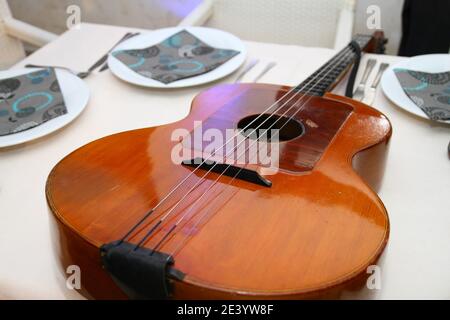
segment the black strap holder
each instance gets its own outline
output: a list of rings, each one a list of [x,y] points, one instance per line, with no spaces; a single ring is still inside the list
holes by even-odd
[[[345,95],[346,97],[353,98],[354,86],[357,73],[359,68],[362,52],[362,51],[357,41],[353,40],[349,45],[354,48],[356,56],[353,67],[348,80]]]
[[[168,277],[169,268],[174,262],[172,257],[166,254],[140,247],[136,249],[136,245],[125,242],[116,241],[105,245],[100,248],[102,265],[108,272],[114,281],[124,292],[130,299],[152,299],[159,300],[168,299],[171,294],[171,289]]]

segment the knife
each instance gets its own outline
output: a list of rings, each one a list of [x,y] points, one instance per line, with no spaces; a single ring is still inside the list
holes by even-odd
[[[134,33],[130,32],[128,32],[103,56],[88,70],[92,71],[100,67],[99,72],[105,71],[107,68],[107,62],[109,55],[117,46],[123,42],[141,34],[138,32]]]
[[[252,59],[249,63],[242,71],[235,80],[235,83],[239,83],[242,78],[252,69],[259,63],[259,59]]]
[[[257,75],[253,81],[255,83],[259,81],[263,76],[273,68],[277,65],[276,64],[275,62],[269,62],[260,74],[258,76]]]
[[[389,67],[389,63],[382,63],[380,66],[376,76],[363,101],[364,103],[368,105],[372,105],[375,99],[378,85],[381,79],[381,77],[385,70]]]

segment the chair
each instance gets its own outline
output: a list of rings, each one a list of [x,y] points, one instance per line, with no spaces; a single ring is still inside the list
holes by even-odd
[[[305,46],[325,47],[339,49],[348,44],[351,40],[354,18],[355,0],[227,0],[205,0],[180,22],[179,26],[194,26],[203,25],[228,31],[246,40],[287,44],[295,44]]]
[[[0,0],[0,70],[8,68],[25,57],[25,53],[23,45],[21,41],[23,41],[38,47],[42,46],[57,38],[57,35],[51,33],[28,24],[13,18],[7,2],[6,0]]]

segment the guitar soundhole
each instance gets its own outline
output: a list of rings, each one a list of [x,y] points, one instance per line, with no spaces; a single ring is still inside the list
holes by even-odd
[[[278,137],[279,141],[287,141],[292,140],[304,134],[305,129],[302,123],[295,119],[284,116],[269,114],[255,114],[241,119],[238,123],[238,129],[243,130],[243,135],[252,139],[260,138],[260,135],[265,135],[267,129],[267,138],[270,142],[272,138],[271,134],[273,129],[279,130],[278,133]],[[253,131],[257,128],[256,132]]]

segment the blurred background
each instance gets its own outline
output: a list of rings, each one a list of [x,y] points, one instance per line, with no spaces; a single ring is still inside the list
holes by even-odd
[[[8,0],[13,16],[17,19],[30,23],[45,30],[60,34],[66,30],[66,8],[70,5],[78,5],[82,10],[82,22],[89,22],[152,29],[176,25],[204,0],[80,0]],[[379,6],[381,10],[381,24],[389,41],[387,48],[387,54],[397,54],[401,36],[401,13],[404,0],[358,0],[355,4],[355,9],[353,29],[353,33],[367,33],[366,21],[368,16],[366,10],[371,5]],[[290,2],[324,2],[324,5],[331,6],[345,1],[337,0],[319,1],[278,0],[276,4],[288,6]],[[249,0],[241,0],[242,3],[249,3]],[[264,0],[258,2],[269,2]]]
[[[0,0],[0,69],[8,68],[38,48],[52,41],[74,24],[69,24],[75,8],[79,14],[77,21],[146,29],[155,29],[173,26],[205,26],[224,30],[234,34],[244,40],[272,43],[340,49],[350,42],[354,34],[371,34],[377,29],[382,29],[388,41],[385,53],[390,55],[411,56],[433,53],[449,53],[450,41],[450,0],[255,0],[7,0]]]

